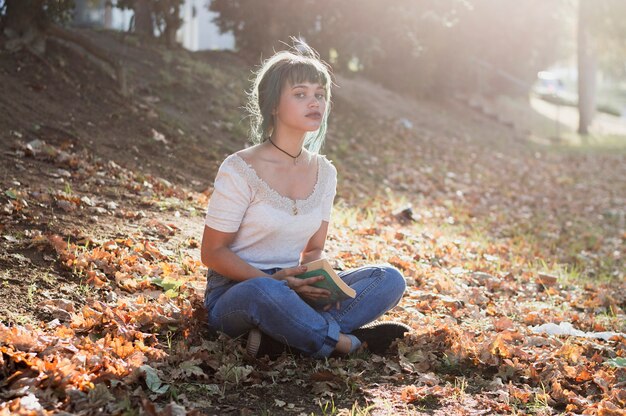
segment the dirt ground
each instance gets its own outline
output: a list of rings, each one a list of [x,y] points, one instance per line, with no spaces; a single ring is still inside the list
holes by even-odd
[[[103,178],[96,188],[84,183],[77,189],[72,189],[76,180],[68,169],[71,165],[52,156],[34,155],[24,146],[38,140],[61,150],[107,164],[113,162],[122,167],[200,191],[208,189],[223,157],[245,146],[246,128],[244,118],[238,110],[245,102],[249,65],[229,52],[202,52],[192,54],[183,50],[173,51],[117,33],[77,31],[83,36],[118,57],[127,69],[132,98],[121,97],[114,79],[97,63],[87,58],[79,49],[57,41],[49,41],[46,56],[39,57],[27,52],[0,54],[0,84],[3,90],[0,105],[2,189],[18,189],[24,193],[70,190],[77,197],[99,195],[103,200],[86,210],[68,211],[55,206],[51,211],[45,204],[27,207],[29,216],[19,219],[3,216],[2,264],[6,283],[0,290],[3,298],[11,300],[0,305],[0,316],[7,321],[27,321],[45,318],[45,312],[32,307],[46,297],[77,297],[71,274],[55,268],[51,256],[15,241],[16,235],[28,240],[35,233],[68,235],[95,240],[128,234],[141,225],[142,220],[129,221],[119,215],[119,210],[130,210],[137,205],[136,199],[113,181],[109,183]],[[442,113],[442,109],[420,108],[408,100],[400,101],[391,93],[373,84],[340,77],[336,101],[336,118],[350,122],[361,110],[377,113],[381,122],[409,117],[425,121],[418,128],[428,135],[437,130],[455,131],[444,114],[433,120],[433,114]],[[376,138],[365,138],[354,145],[353,160],[344,160],[348,177],[359,178],[359,167],[352,168],[368,151],[368,143]],[[355,193],[363,199],[369,196],[369,184],[359,182],[357,189],[339,190],[347,197]],[[183,238],[199,237],[200,223],[196,217]],[[333,134],[343,139],[344,131],[338,132],[331,128],[329,135],[330,152],[338,153],[338,145],[333,143]],[[161,217],[162,211],[141,207],[147,216]],[[461,111],[466,117],[478,120],[473,114]]]
[[[246,145],[246,125],[242,113],[251,66],[232,53],[175,51],[120,33],[79,30],[79,34],[115,55],[127,69],[130,97],[122,97],[109,73],[78,49],[53,40],[42,58],[27,52],[0,55],[0,322],[10,327],[52,332],[51,322],[75,324],[76,315],[97,305],[128,324],[145,318],[130,300],[144,302],[164,321],[138,328],[157,339],[145,351],[172,353],[166,361],[150,357],[149,363],[178,383],[180,397],[138,394],[132,380],[127,390],[105,378],[111,391],[150,414],[147,397],[164,406],[171,399],[207,414],[338,414],[334,407],[352,409],[373,406],[373,414],[463,414],[468,412],[504,412],[508,406],[490,396],[490,383],[510,376],[506,366],[481,363],[469,368],[446,364],[452,340],[459,346],[466,340],[459,326],[477,317],[479,308],[500,319],[498,312],[522,321],[526,318],[516,310],[516,301],[527,294],[537,308],[551,301],[553,309],[542,309],[543,319],[565,320],[579,314],[582,329],[626,330],[620,315],[626,306],[620,281],[624,278],[625,157],[623,151],[595,151],[585,154],[567,149],[548,149],[528,143],[524,134],[487,118],[457,101],[421,102],[387,90],[364,79],[339,76],[325,151],[340,171],[336,223],[329,238],[328,252],[348,265],[377,260],[384,254],[405,272],[414,289],[393,317],[412,320],[416,333],[412,340],[438,367],[407,351],[389,360],[366,355],[349,360],[330,360],[324,363],[287,357],[275,362],[244,359],[240,342],[210,335],[202,325],[199,306],[206,270],[198,263],[203,214],[215,172],[224,157]],[[569,266],[585,278],[613,282],[611,289],[536,288],[534,267],[546,259]],[[462,282],[457,292],[452,281],[464,268],[492,273],[494,293],[480,295],[477,282]],[[164,283],[151,275],[174,269],[185,282],[179,299],[163,301]],[[78,395],[69,401],[84,412],[105,412],[107,398]],[[129,329],[113,319],[94,327],[76,323],[77,331],[122,334]],[[122,275],[131,265],[151,276],[149,280],[129,281]],[[393,212],[412,205],[414,229]],[[481,302],[474,310],[446,297],[447,290],[459,297],[472,294],[464,303]],[[542,413],[520,401],[519,410],[543,415],[566,406],[560,402]],[[456,384],[475,375],[478,382],[466,388]],[[437,228],[454,231],[456,238],[447,241]],[[105,263],[111,253],[124,257],[118,264]],[[486,363],[500,353],[489,343]],[[607,356],[624,350],[614,346],[600,349]],[[610,324],[599,324],[595,312],[603,313]],[[95,264],[91,269],[80,264],[85,257]],[[600,397],[603,390],[595,385],[589,389]],[[499,304],[494,299],[499,295],[512,297]],[[417,334],[419,328],[430,328],[430,335]],[[574,304],[566,313],[559,302]],[[500,337],[504,328],[487,330]],[[585,347],[585,355],[593,357],[593,347]],[[426,393],[408,387],[429,386]],[[27,367],[16,360],[18,373]],[[474,249],[484,241],[487,249]]]

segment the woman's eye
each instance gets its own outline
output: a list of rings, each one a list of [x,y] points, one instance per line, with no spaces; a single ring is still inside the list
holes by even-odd
[[[304,98],[305,96],[305,94],[303,93],[297,93],[294,95],[298,98]]]
[[[316,97],[319,99],[325,99],[325,94],[316,94]]]

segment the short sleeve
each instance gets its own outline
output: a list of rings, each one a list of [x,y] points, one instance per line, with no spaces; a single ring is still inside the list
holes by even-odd
[[[328,177],[326,181],[326,191],[324,197],[322,209],[322,221],[330,222],[331,215],[334,199],[336,194],[337,180],[337,171],[335,167],[328,161],[324,158],[325,166],[327,173]]]
[[[214,185],[214,190],[209,202],[205,220],[205,225],[222,232],[237,232],[250,202],[251,198],[251,190],[249,185],[241,174],[234,167],[231,159],[232,155],[224,161],[220,167],[217,174]]]

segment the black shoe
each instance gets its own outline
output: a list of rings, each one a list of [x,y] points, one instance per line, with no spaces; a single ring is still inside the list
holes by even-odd
[[[392,343],[397,339],[403,337],[405,333],[411,330],[409,326],[402,323],[391,321],[383,322],[377,321],[365,325],[353,331],[351,334],[355,336],[364,344],[366,344],[366,348],[373,353],[381,355],[387,352]]]
[[[249,356],[258,358],[266,356],[273,360],[279,357],[285,352],[292,353],[296,355],[301,355],[300,351],[281,342],[274,339],[257,328],[250,330],[248,334],[246,346],[246,351]]]

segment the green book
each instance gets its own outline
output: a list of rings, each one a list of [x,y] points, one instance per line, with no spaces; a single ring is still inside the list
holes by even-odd
[[[295,277],[302,279],[323,275],[326,279],[316,282],[313,286],[331,291],[330,297],[311,302],[317,306],[322,306],[331,303],[335,303],[350,298],[354,298],[356,295],[356,291],[347,285],[337,274],[332,268],[329,262],[325,259],[320,259],[303,265],[308,267],[306,272],[295,276]]]

